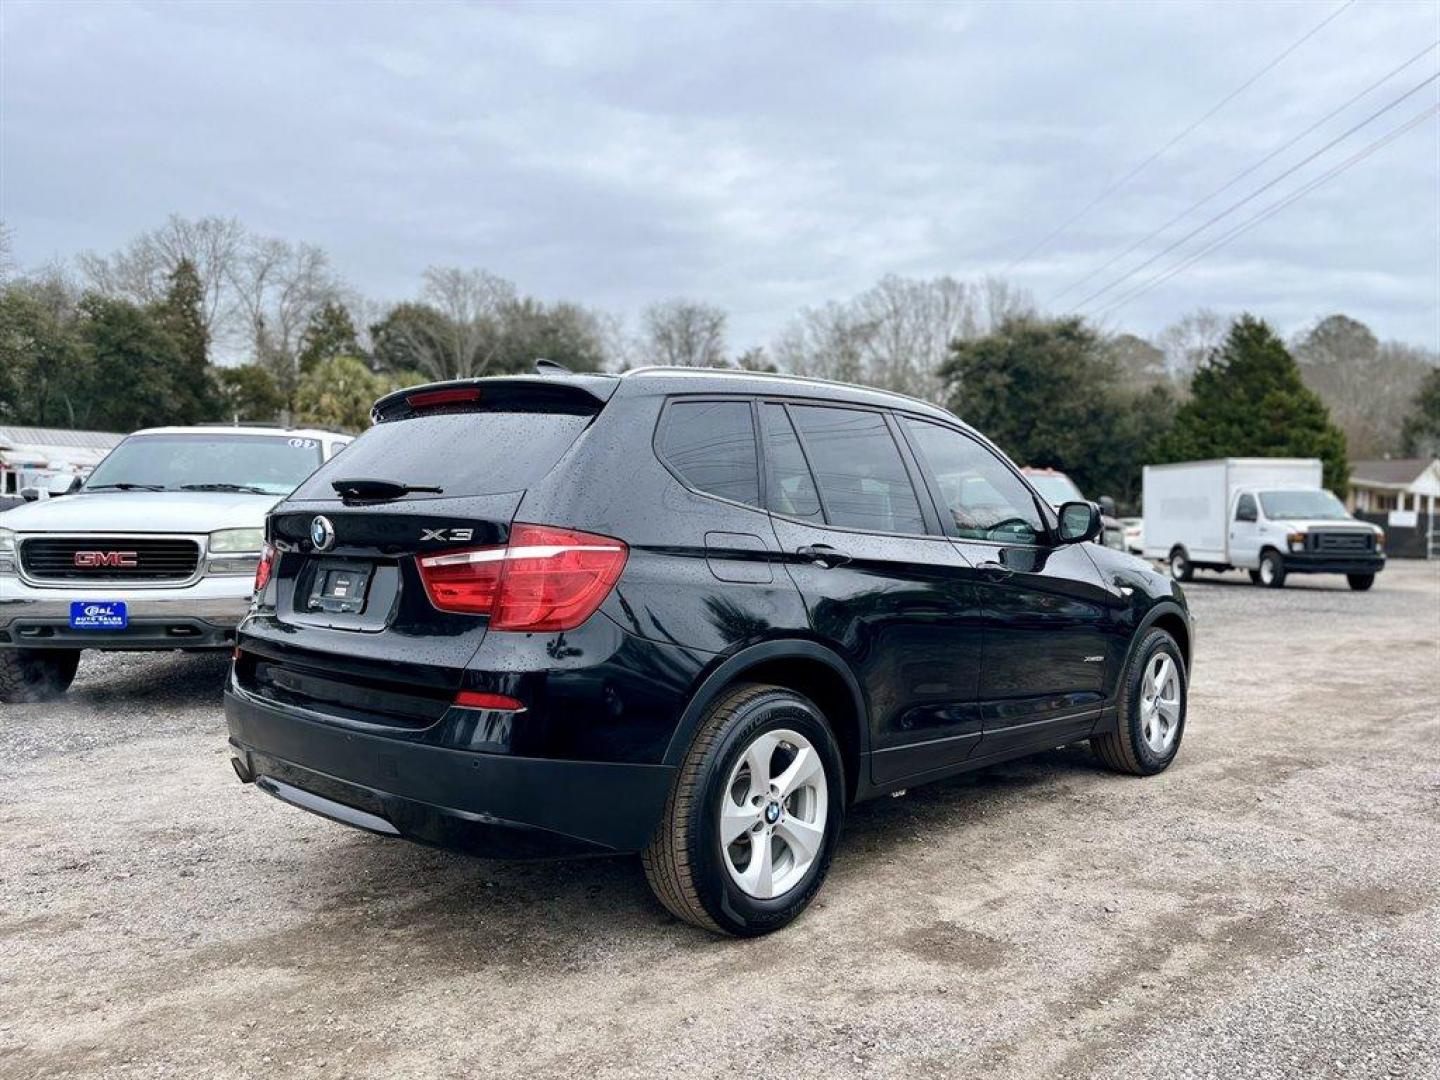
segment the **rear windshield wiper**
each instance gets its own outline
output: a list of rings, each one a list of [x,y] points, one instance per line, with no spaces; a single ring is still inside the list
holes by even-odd
[[[87,485],[83,490],[90,491],[113,489],[125,491],[135,490],[158,491],[166,490],[165,485],[143,483],[121,482],[93,485]]]
[[[266,495],[275,493],[255,485],[226,482],[205,482],[180,485],[180,490],[197,491],[245,492]]]
[[[332,480],[331,487],[345,500],[378,501],[392,500],[411,493],[443,493],[443,488],[438,486],[409,485],[401,482],[374,478],[348,478]]]

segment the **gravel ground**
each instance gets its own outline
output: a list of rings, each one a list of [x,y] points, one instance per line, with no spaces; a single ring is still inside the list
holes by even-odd
[[[0,1077],[744,1076],[749,1077],[1440,1077],[1440,566],[1393,564],[1371,593],[1351,594],[1340,579],[1296,579],[1281,593],[1252,588],[1241,575],[1206,576],[1188,589],[1201,626],[1189,724],[1179,762],[1161,777],[1138,781],[1100,771],[1083,747],[1060,750],[856,809],[821,900],[787,932],[755,942],[720,940],[672,921],[650,898],[635,859],[521,865],[483,862],[371,837],[290,809],[233,780],[218,699],[225,661],[207,656],[86,656],[73,694],[60,704],[0,708]]]

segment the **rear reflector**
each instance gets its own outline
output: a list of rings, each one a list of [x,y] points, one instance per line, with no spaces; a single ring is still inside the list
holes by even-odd
[[[473,402],[481,399],[482,393],[479,388],[467,387],[423,391],[407,395],[405,401],[413,410],[440,405]]]
[[[558,631],[572,629],[590,617],[608,595],[623,570],[629,552],[625,544],[613,538],[547,526],[515,524],[507,546],[479,548],[421,557],[416,561],[431,603],[440,610],[490,616],[490,629],[510,631]]]
[[[454,703],[457,707],[506,711],[522,711],[525,707],[523,703],[506,695],[492,693],[471,691],[461,691],[456,696]]]

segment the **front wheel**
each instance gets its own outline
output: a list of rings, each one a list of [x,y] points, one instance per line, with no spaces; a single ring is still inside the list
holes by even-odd
[[[784,927],[806,909],[824,881],[842,824],[845,796],[842,762],[833,735],[821,711],[803,696],[777,686],[746,684],[729,691],[709,710],[681,767],[652,840],[642,853],[642,863],[654,894],[677,917],[703,928],[740,936],[758,936]]]
[[[1258,571],[1258,583],[1264,587],[1275,588],[1283,588],[1286,578],[1286,572],[1283,561],[1279,553],[1269,549],[1262,556]]]
[[[15,704],[47,701],[60,696],[69,688],[76,674],[81,650],[69,649],[0,649],[0,702]]]
[[[1372,572],[1367,574],[1347,574],[1347,580],[1350,588],[1355,591],[1365,591],[1371,588],[1375,580],[1375,576]]]
[[[1194,568],[1188,556],[1188,551],[1182,546],[1178,545],[1170,551],[1169,562],[1170,575],[1173,579],[1182,582],[1188,582],[1192,580],[1194,575]]]
[[[1174,639],[1164,630],[1150,629],[1137,645],[1122,676],[1116,730],[1091,740],[1092,748],[1104,764],[1117,771],[1137,775],[1153,775],[1167,768],[1178,752],[1185,726],[1188,686],[1183,657]]]

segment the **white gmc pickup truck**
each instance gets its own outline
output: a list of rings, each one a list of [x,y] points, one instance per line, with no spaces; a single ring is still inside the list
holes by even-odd
[[[235,627],[248,611],[267,511],[350,440],[349,436],[316,430],[206,426],[146,429],[127,437],[103,460],[75,493],[32,503],[0,513],[0,702],[36,701],[64,693],[75,676],[81,649],[158,650],[230,647]]]

